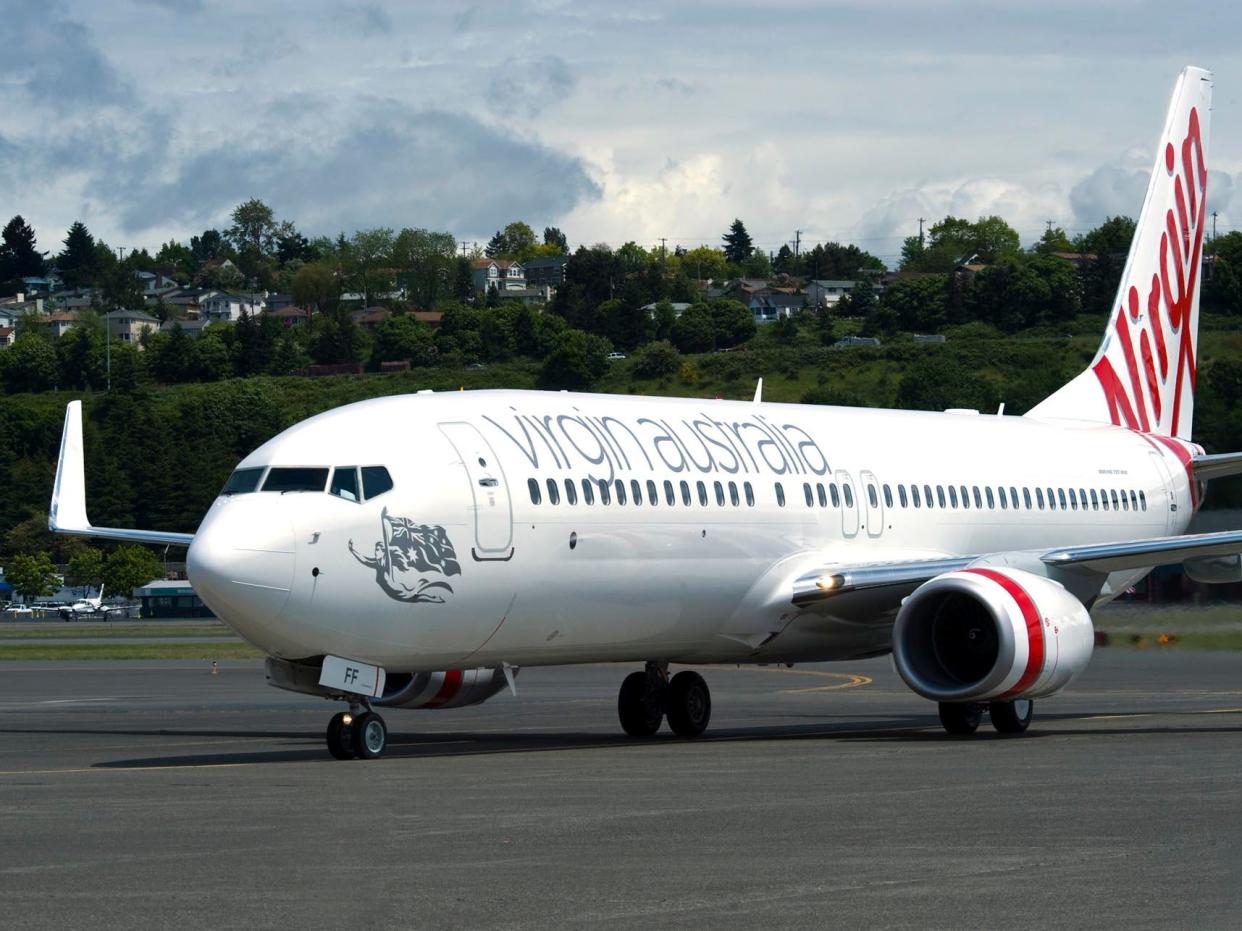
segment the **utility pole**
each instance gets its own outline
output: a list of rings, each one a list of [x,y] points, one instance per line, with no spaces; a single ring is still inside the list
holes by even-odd
[[[1044,222],[1046,222],[1047,232],[1051,233],[1054,221],[1052,219],[1048,219]]]
[[[662,262],[666,257],[666,237],[660,237],[661,249],[661,256]]]
[[[1212,240],[1214,244],[1217,235],[1216,230],[1217,215],[1217,211],[1213,210],[1212,215]]]
[[[468,243],[465,241],[461,241],[460,244],[462,255],[464,257],[466,256]]]
[[[794,240],[795,249],[794,250],[795,258],[798,258],[800,254],[800,242],[801,230],[795,230],[795,242]]]
[[[919,226],[919,236],[920,248],[924,247],[924,236],[923,225],[925,221],[925,218],[919,216],[918,220]]]
[[[119,260],[122,264],[124,261],[124,254],[127,247],[119,246],[117,250],[119,254]]]

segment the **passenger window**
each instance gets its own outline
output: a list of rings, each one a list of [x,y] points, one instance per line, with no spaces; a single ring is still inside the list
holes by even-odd
[[[626,492],[624,482],[618,478],[615,482],[615,498],[618,505],[623,506],[626,504]]]
[[[717,505],[723,507],[725,503],[725,496],[722,484],[718,480],[712,484],[714,484],[715,497]]]
[[[1115,490],[1110,490],[1109,494],[1110,494],[1112,505],[1112,509],[1115,511],[1120,509],[1117,493]]]
[[[1038,503],[1038,510],[1045,510],[1045,503],[1043,491],[1041,488],[1036,488],[1036,496]]]
[[[1032,510],[1032,501],[1029,487],[1024,487],[1023,492],[1023,502],[1026,510]],[[1042,500],[1039,507],[1042,509]]]
[[[1129,493],[1129,496],[1132,510],[1138,511],[1138,504],[1136,494],[1132,489]]]
[[[814,505],[813,494],[810,484],[804,482],[803,486],[806,504],[809,508]]]
[[[841,500],[839,491],[836,483],[830,483],[828,487],[833,508],[839,508],[841,505]]]
[[[890,508],[893,507],[893,496],[889,485],[885,484],[883,487],[883,494],[885,502],[885,506]]]
[[[568,478],[564,480],[565,488],[565,497],[568,505],[577,505],[577,493],[575,481]]]
[[[753,507],[755,503],[754,493],[751,484],[748,482],[744,482],[743,487],[746,501],[748,506]]]
[[[740,499],[737,487],[735,482],[729,481],[728,486],[729,496],[732,506],[736,507],[740,505]]]
[[[1067,504],[1065,490],[1062,488],[1058,488],[1057,491],[1058,502],[1061,509],[1063,510],[1067,509]]]
[[[1019,500],[1017,490],[1016,488],[1011,486],[1010,489],[1010,497],[1012,509],[1018,509],[1019,505]]]
[[[583,478],[581,482],[582,488],[582,497],[585,504],[589,506],[594,504],[594,486],[591,480]]]
[[[1056,502],[1054,490],[1051,488],[1046,489],[1049,510],[1056,510]]]
[[[642,505],[642,493],[640,483],[636,480],[631,480],[630,484],[632,496],[632,500],[635,505]]]
[[[974,505],[977,508],[982,508],[983,503],[979,486],[972,486]],[[988,505],[990,509],[993,505],[991,499],[991,493],[989,488],[988,497],[989,503]]]
[[[1121,509],[1124,511],[1129,511],[1129,506],[1128,499],[1124,490],[1120,492]]]
[[[820,508],[827,507],[827,498],[824,487],[822,483],[817,483],[816,488],[817,497]]]
[[[671,481],[665,480],[663,484],[665,494],[665,498],[667,506],[672,507],[676,505],[676,499],[674,487]]]
[[[227,495],[250,493],[256,490],[265,467],[238,469],[232,473],[220,493],[222,496]]]
[[[989,485],[986,489],[986,500],[988,509],[995,509],[995,502],[993,496],[992,488]],[[1001,489],[1002,501],[1002,507],[1004,504],[1003,493],[1003,489]],[[977,497],[979,491],[977,487],[974,489]]]
[[[1138,494],[1139,496],[1139,500],[1142,512],[1147,510],[1147,504],[1144,490],[1140,490]]]
[[[392,489],[393,483],[387,469],[381,466],[361,467],[361,475],[365,499],[370,500]]]
[[[917,485],[912,485],[910,489],[912,502],[915,508],[921,508],[919,489]]]
[[[1077,496],[1074,489],[1070,488],[1068,492],[1071,510],[1077,510],[1078,506]]]
[[[646,484],[647,494],[647,501],[650,506],[657,506],[659,502],[659,496],[657,486],[653,480],[647,480]]]
[[[692,499],[689,484],[685,481],[680,481],[680,488],[682,501],[684,506],[689,507],[692,505]]]
[[[776,498],[779,507],[785,507],[785,494],[783,490],[783,487],[779,482],[774,485]]]
[[[261,489],[265,492],[296,492],[307,491],[322,492],[327,482],[329,468],[295,467],[291,468],[271,468]]]
[[[963,485],[964,486],[960,486],[960,495],[963,508],[969,509],[971,505],[967,487]]]
[[[1100,489],[1100,496],[1101,508],[1105,511],[1110,511],[1110,506],[1109,499],[1107,490]]]
[[[904,509],[908,507],[908,502],[906,489],[904,485],[898,485],[898,495],[901,508]]]
[[[541,493],[539,483],[537,479],[531,478],[528,481],[528,489],[532,505],[537,505],[541,504]]]
[[[878,496],[874,485],[867,484],[868,500],[872,508],[878,508]]]
[[[1099,510],[1099,504],[1096,489],[1090,489],[1090,496],[1092,508],[1094,510]]]
[[[353,466],[339,466],[335,468],[330,486],[330,494],[343,498],[344,500],[356,502],[360,500],[358,482],[357,468]]]
[[[923,487],[924,498],[926,505],[929,509],[934,507],[934,502],[931,487],[925,484]]]
[[[601,504],[605,506],[610,505],[611,501],[611,484],[608,480],[600,479],[598,482],[599,497]]]
[[[1088,502],[1087,493],[1085,489],[1079,488],[1079,498],[1081,507],[1084,511],[1087,510]]]
[[[854,502],[852,488],[849,484],[842,484],[841,488],[844,501],[846,507],[850,508],[854,507]]]
[[[706,507],[708,504],[708,498],[706,486],[702,481],[696,482],[699,503],[701,507]]]
[[[556,479],[548,478],[546,482],[549,503],[552,505],[559,505],[559,491]]]
[[[956,509],[958,506],[956,491],[954,487],[950,485],[948,488],[949,501],[952,508]]]

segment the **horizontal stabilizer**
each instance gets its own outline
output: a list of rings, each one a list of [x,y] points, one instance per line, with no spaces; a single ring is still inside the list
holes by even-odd
[[[1242,452],[1194,456],[1191,461],[1195,479],[1202,481],[1225,477],[1242,473]]]
[[[99,527],[92,526],[87,515],[85,497],[85,484],[81,401],[72,401],[67,406],[53,494],[49,512],[49,529],[60,533],[132,542],[186,546],[191,543],[194,534]]]

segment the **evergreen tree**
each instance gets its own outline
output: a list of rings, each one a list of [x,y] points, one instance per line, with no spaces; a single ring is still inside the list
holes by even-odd
[[[740,264],[753,253],[753,243],[741,219],[735,219],[732,224],[728,233],[723,236],[725,258],[729,263]]]
[[[557,227],[545,227],[543,234],[543,241],[545,245],[556,247],[562,255],[569,255],[567,236]]]
[[[67,286],[75,288],[86,286],[93,283],[97,270],[97,261],[94,237],[81,221],[76,221],[69,229],[64,242],[64,249],[56,260],[57,267]]]
[[[14,282],[22,278],[42,275],[44,271],[44,254],[37,251],[35,232],[20,215],[15,215],[3,228],[0,250],[0,282]]]

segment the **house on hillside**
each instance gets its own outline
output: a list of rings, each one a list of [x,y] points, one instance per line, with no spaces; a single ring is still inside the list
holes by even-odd
[[[357,326],[369,330],[374,330],[378,325],[392,316],[392,311],[384,307],[375,306],[353,311],[350,314],[351,319]]]
[[[141,348],[140,340],[143,333],[157,331],[160,326],[159,320],[151,315],[139,310],[118,309],[104,315],[105,325],[110,336]]]
[[[751,312],[756,324],[768,323],[780,318],[792,316],[805,305],[805,296],[794,287],[773,287],[761,279],[738,279],[726,289],[724,296],[744,304]]]
[[[669,302],[674,312],[676,318],[680,318],[683,313],[692,305],[688,302]],[[655,317],[657,307],[659,302],[654,302],[644,305],[640,308],[647,313],[651,318]]]
[[[57,339],[78,324],[78,313],[74,311],[56,311],[40,318],[39,322],[47,328],[53,338]]]
[[[186,336],[195,337],[200,335],[204,329],[212,324],[213,320],[193,318],[194,319],[170,319],[159,326],[160,333],[170,333],[179,328]]]
[[[0,349],[6,348],[11,345],[15,336],[15,329],[11,326],[0,325]]]
[[[808,306],[816,308],[829,308],[835,305],[846,295],[854,289],[856,282],[852,280],[837,280],[817,279],[809,282],[806,286],[806,298]]]
[[[528,287],[548,287],[556,290],[564,281],[565,271],[568,260],[568,256],[553,256],[533,259],[523,264]]]
[[[269,305],[265,313],[279,320],[283,326],[289,328],[303,326],[309,323],[311,315],[310,311],[293,305],[287,305],[274,309]]]
[[[286,293],[278,293],[274,292],[267,295],[265,301],[266,308],[269,312],[276,311],[289,307],[294,307],[296,303],[292,294]]]
[[[524,290],[527,286],[524,266],[519,262],[501,259],[479,258],[471,262],[472,279],[476,292],[485,293],[493,286],[497,291]]]
[[[199,299],[199,314],[201,318],[222,322],[236,322],[243,313],[253,316],[262,311],[264,307],[263,295],[257,294],[240,295],[235,293],[221,292],[209,292]]]
[[[200,299],[211,292],[205,289],[189,287],[177,287],[146,296],[146,303],[150,306],[161,304],[170,309],[172,316],[189,319],[198,318],[200,311]]]
[[[416,319],[434,328],[438,328],[441,324],[443,319],[443,312],[437,311],[413,311],[412,315]]]
[[[139,271],[134,273],[143,286],[144,295],[154,295],[159,292],[179,287],[179,283],[170,277],[161,272]]]

